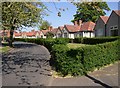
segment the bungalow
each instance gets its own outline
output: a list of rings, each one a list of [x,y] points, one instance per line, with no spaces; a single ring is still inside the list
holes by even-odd
[[[53,35],[53,38],[57,38],[57,34],[58,28],[55,28],[50,31]]]
[[[91,21],[87,22],[85,22],[81,25],[80,32],[80,36],[85,37],[89,37],[90,38],[94,37],[94,31],[95,23],[94,23]]]
[[[39,32],[34,30],[30,31],[32,32],[26,32],[27,39],[28,38],[39,38]]]
[[[64,27],[63,26],[59,26],[57,32],[56,31],[56,36],[57,38],[61,38],[62,36],[62,31]]]
[[[0,30],[0,36],[3,37],[3,36],[6,37],[10,37],[10,30]]]
[[[78,33],[80,29],[80,27],[75,25],[64,25],[64,27],[62,31],[63,33],[62,37],[65,38],[70,38],[74,39]]]
[[[15,31],[13,35],[13,38],[22,38],[22,33],[21,32],[17,32]]]
[[[119,25],[120,27],[120,21],[119,23],[120,19],[120,10],[113,10],[107,22],[106,31],[106,36],[119,36],[120,34],[120,30]]]
[[[22,38],[27,38],[27,37],[26,33],[28,33],[24,31],[23,33],[22,31]]]
[[[97,21],[94,29],[95,31],[95,36],[97,37],[106,36],[106,24],[109,17],[107,16],[100,16]]]
[[[40,38],[47,38],[47,32],[48,34],[49,30],[41,30],[40,36],[42,37]]]
[[[62,31],[62,37],[65,38],[70,38],[74,39],[74,38],[78,36],[76,35],[78,35],[80,30],[80,26],[82,22],[80,19],[79,21],[75,21],[74,24],[75,25],[64,25],[64,27]]]

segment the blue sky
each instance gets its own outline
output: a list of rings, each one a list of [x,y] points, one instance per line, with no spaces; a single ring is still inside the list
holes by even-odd
[[[44,3],[48,8],[51,12],[47,11],[47,12],[49,15],[50,16],[46,16],[45,15],[44,20],[46,20],[51,23],[51,24],[54,28],[59,26],[63,26],[65,24],[74,24],[70,21],[73,19],[73,15],[76,13],[76,9],[77,9],[74,5],[68,2],[55,2],[55,6],[54,3],[50,2],[44,2]],[[107,11],[106,14],[108,16],[109,16],[112,10],[118,10],[118,2],[107,2],[108,6],[110,7],[111,11]],[[57,15],[59,8],[65,9],[65,11],[61,11],[61,17],[58,17]],[[29,28],[28,32],[29,31],[32,29],[38,30],[38,28],[36,27],[34,28]],[[23,30],[26,31],[28,30]],[[56,8],[57,6],[57,10]]]

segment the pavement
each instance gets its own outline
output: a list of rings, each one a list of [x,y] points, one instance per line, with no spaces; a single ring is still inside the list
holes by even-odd
[[[111,65],[110,65],[99,70],[92,72],[85,76],[78,77],[68,78],[53,78],[53,81],[51,82],[49,86],[98,86],[107,88],[118,87],[119,84],[117,83],[119,82],[118,79],[118,63],[116,63]]]
[[[52,76],[51,72],[51,68],[49,62],[50,58],[50,54],[48,50],[43,46],[30,43],[18,42],[14,42],[15,49],[14,47],[9,53],[5,54],[2,55],[2,86],[48,86],[55,87],[60,86],[58,87],[72,86],[70,87],[77,86],[81,87],[86,86],[90,86],[95,87],[97,86],[107,88],[111,88],[114,86],[118,86],[118,64],[120,63],[115,63],[113,64],[96,71],[92,72],[85,76],[76,77],[66,78],[56,78]]]

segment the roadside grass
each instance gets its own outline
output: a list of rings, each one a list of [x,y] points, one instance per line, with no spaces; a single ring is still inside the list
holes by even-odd
[[[0,47],[0,53],[4,52],[8,52],[10,49],[10,47],[8,46],[4,46]]]
[[[68,43],[67,46],[71,49],[75,49],[79,47],[82,47],[89,46],[91,45],[84,44],[72,43]]]

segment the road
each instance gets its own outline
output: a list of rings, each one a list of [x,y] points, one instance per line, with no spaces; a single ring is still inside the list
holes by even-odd
[[[50,56],[50,55],[49,51],[44,47],[42,46],[30,43],[19,42],[15,42],[13,43],[15,48],[14,48],[7,54],[3,54],[2,57],[2,75],[2,86],[42,86],[47,86],[49,83],[50,78],[51,80],[51,72],[50,74],[51,68],[49,64]]]

